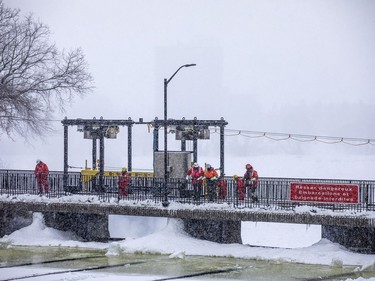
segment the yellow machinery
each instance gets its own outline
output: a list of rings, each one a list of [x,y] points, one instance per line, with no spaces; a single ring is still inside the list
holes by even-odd
[[[99,170],[85,169],[83,170],[81,170],[82,180],[82,182],[89,182],[99,174]],[[132,171],[127,173],[132,177],[143,177],[147,178],[155,176],[153,172],[144,172],[136,171]],[[109,177],[114,177],[119,176],[121,175],[121,171],[104,171],[104,176]]]
[[[97,169],[94,170],[87,167],[87,162],[86,160],[86,165],[84,170],[81,170],[81,179],[84,192],[85,191],[87,191],[89,183],[93,180],[98,176],[100,171]],[[138,178],[150,178],[154,177],[154,173],[152,172],[132,171],[128,171],[128,173],[131,177]],[[104,176],[107,177],[118,177],[120,176],[122,171],[104,171]],[[126,170],[126,168],[122,168],[122,170]]]

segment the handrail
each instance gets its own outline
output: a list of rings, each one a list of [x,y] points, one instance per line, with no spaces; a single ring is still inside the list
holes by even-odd
[[[250,207],[273,208],[274,210],[293,209],[299,206],[307,206],[323,208],[331,210],[375,211],[375,181],[369,180],[325,179],[291,178],[277,178],[263,177],[259,178],[256,194],[258,201],[252,201],[250,189],[248,186],[243,199],[239,195],[236,183],[229,177],[225,177],[226,183],[226,189],[220,190],[216,188],[213,193],[209,194],[207,184],[204,185],[198,199],[194,201],[194,188],[191,182],[184,179],[168,179],[168,200],[189,204],[227,203],[237,208]],[[151,199],[155,202],[162,202],[165,187],[163,178],[143,177],[132,177],[127,194],[119,194],[119,176],[104,176],[103,185],[99,186],[96,175],[84,176],[79,172],[69,172],[66,186],[64,185],[63,172],[59,171],[51,171],[48,176],[48,194],[43,194],[49,198],[57,198],[72,195],[94,195],[107,202],[130,200],[142,201]],[[353,184],[358,185],[358,197],[359,203],[353,204],[325,202],[304,202],[291,200],[291,182],[303,183],[340,184]],[[19,195],[24,194],[37,195],[39,190],[33,170],[12,170],[0,169],[0,195]]]

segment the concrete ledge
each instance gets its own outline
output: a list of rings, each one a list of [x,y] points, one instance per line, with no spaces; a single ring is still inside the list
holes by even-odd
[[[276,211],[253,209],[222,209],[218,210],[210,209],[197,209],[191,208],[181,209],[157,207],[136,206],[102,203],[91,203],[31,202],[5,201],[0,201],[0,210],[15,211],[52,212],[86,214],[115,215],[145,216],[156,217],[163,217],[187,219],[200,219],[227,221],[243,221],[266,222],[309,224],[360,227],[375,227],[375,215],[372,211],[371,214],[363,213],[351,215],[347,213],[336,212],[331,215],[325,214],[302,212],[280,210]]]

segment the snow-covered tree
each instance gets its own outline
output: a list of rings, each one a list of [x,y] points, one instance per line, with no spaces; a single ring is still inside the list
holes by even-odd
[[[93,88],[91,75],[88,71],[87,62],[80,48],[69,51],[59,51],[55,45],[49,42],[50,32],[48,26],[35,20],[32,15],[22,17],[19,10],[6,7],[0,0],[0,135],[5,134],[11,138],[16,135],[20,135],[26,139],[31,136],[43,136],[52,129],[49,121],[56,109],[63,112],[67,105],[72,102],[74,97],[84,95],[90,92]]]

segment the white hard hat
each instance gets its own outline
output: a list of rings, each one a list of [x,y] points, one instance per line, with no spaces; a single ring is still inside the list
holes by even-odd
[[[38,164],[42,161],[39,159],[37,159],[36,162]]]
[[[198,166],[199,168],[198,162],[197,164],[196,162],[192,165],[197,168]]]

